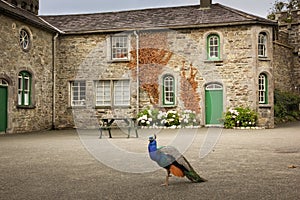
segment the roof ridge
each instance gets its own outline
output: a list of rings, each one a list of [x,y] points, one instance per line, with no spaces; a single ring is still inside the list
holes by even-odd
[[[64,16],[86,16],[90,15],[105,14],[123,13],[126,13],[140,11],[148,11],[152,10],[167,9],[179,8],[190,7],[194,7],[199,6],[200,9],[200,4],[192,4],[190,5],[173,6],[167,7],[157,7],[141,8],[129,10],[123,10],[109,11],[99,12],[87,13],[75,14],[70,14],[46,15],[39,15],[39,16],[43,17],[47,17]]]

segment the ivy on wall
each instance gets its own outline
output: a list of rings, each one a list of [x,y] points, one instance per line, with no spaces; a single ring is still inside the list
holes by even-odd
[[[199,93],[197,90],[198,86],[198,82],[196,80],[196,76],[198,72],[197,68],[190,64],[189,69],[189,70],[190,71],[184,70],[188,68],[185,66],[185,62],[183,60],[183,66],[181,70],[181,98],[184,103],[185,109],[191,110],[197,112],[195,113],[200,113],[200,98]],[[188,72],[189,74],[186,73]]]

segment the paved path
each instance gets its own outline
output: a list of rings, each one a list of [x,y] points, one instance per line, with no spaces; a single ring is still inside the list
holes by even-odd
[[[96,153],[84,141],[87,135],[87,141],[95,142],[101,146],[107,141],[125,152],[147,153],[147,136],[157,130],[140,130],[140,137],[127,139],[121,132],[113,132],[113,138],[108,140],[106,136],[101,140],[97,139],[97,131],[78,132],[74,130],[50,131],[26,134],[6,135],[0,135],[0,199],[133,199],[195,199],[276,199],[299,199],[300,195],[300,122],[283,127],[267,130],[223,130],[217,144],[208,155],[203,158],[199,158],[199,152],[209,130],[205,128],[198,129],[194,136],[192,130],[185,130],[187,135],[194,137],[190,146],[184,154],[199,174],[210,181],[204,183],[196,184],[180,178],[171,178],[169,187],[160,186],[166,176],[163,169],[142,173],[131,173],[118,171],[103,164],[97,159]],[[176,130],[163,130],[158,133],[158,144],[163,145],[170,143],[178,134]],[[128,162],[125,154],[118,159],[112,161],[112,163],[124,163],[125,168],[135,169],[139,172],[143,171],[143,163]],[[103,148],[103,154],[114,157]],[[293,166],[297,168],[289,168]]]

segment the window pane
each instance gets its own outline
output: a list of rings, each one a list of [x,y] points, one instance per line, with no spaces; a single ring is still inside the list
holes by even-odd
[[[129,80],[121,80],[117,81],[114,81],[114,104],[118,106],[126,106],[130,105],[130,84]]]
[[[111,96],[110,85],[110,81],[97,81],[96,84],[96,106],[110,106],[111,104]]]
[[[266,84],[266,76],[262,74],[259,77],[259,84],[258,82],[259,90],[259,103],[267,103],[266,100],[267,102],[266,95],[267,95],[266,86],[267,82]]]
[[[175,97],[174,99],[175,94],[174,83],[174,78],[171,76],[166,76],[164,79],[163,87],[164,91],[164,104],[169,105],[173,105],[175,102]]]
[[[115,36],[117,37],[112,37],[112,41],[111,39],[112,45],[111,43],[112,49],[112,58],[115,59],[123,59],[128,57],[128,37],[126,36]]]
[[[267,37],[265,33],[260,33],[258,37],[258,56],[262,57],[266,57],[267,56],[266,51],[266,49]]]
[[[82,106],[86,105],[86,85],[84,81],[73,81],[75,82],[71,82],[71,105],[74,106]]]
[[[209,36],[208,39],[209,40],[208,49],[209,52],[208,53],[209,58],[211,58],[215,59],[219,57],[219,37],[215,35],[211,35],[213,36]]]
[[[30,85],[31,79],[31,75],[27,72],[24,71],[20,73],[18,77],[18,105],[26,105],[26,106],[30,105],[30,97],[31,89]]]

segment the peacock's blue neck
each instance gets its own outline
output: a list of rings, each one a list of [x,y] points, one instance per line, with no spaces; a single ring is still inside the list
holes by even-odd
[[[155,140],[154,140],[150,142],[149,141],[148,147],[148,151],[151,159],[155,161],[157,160],[157,144]]]

